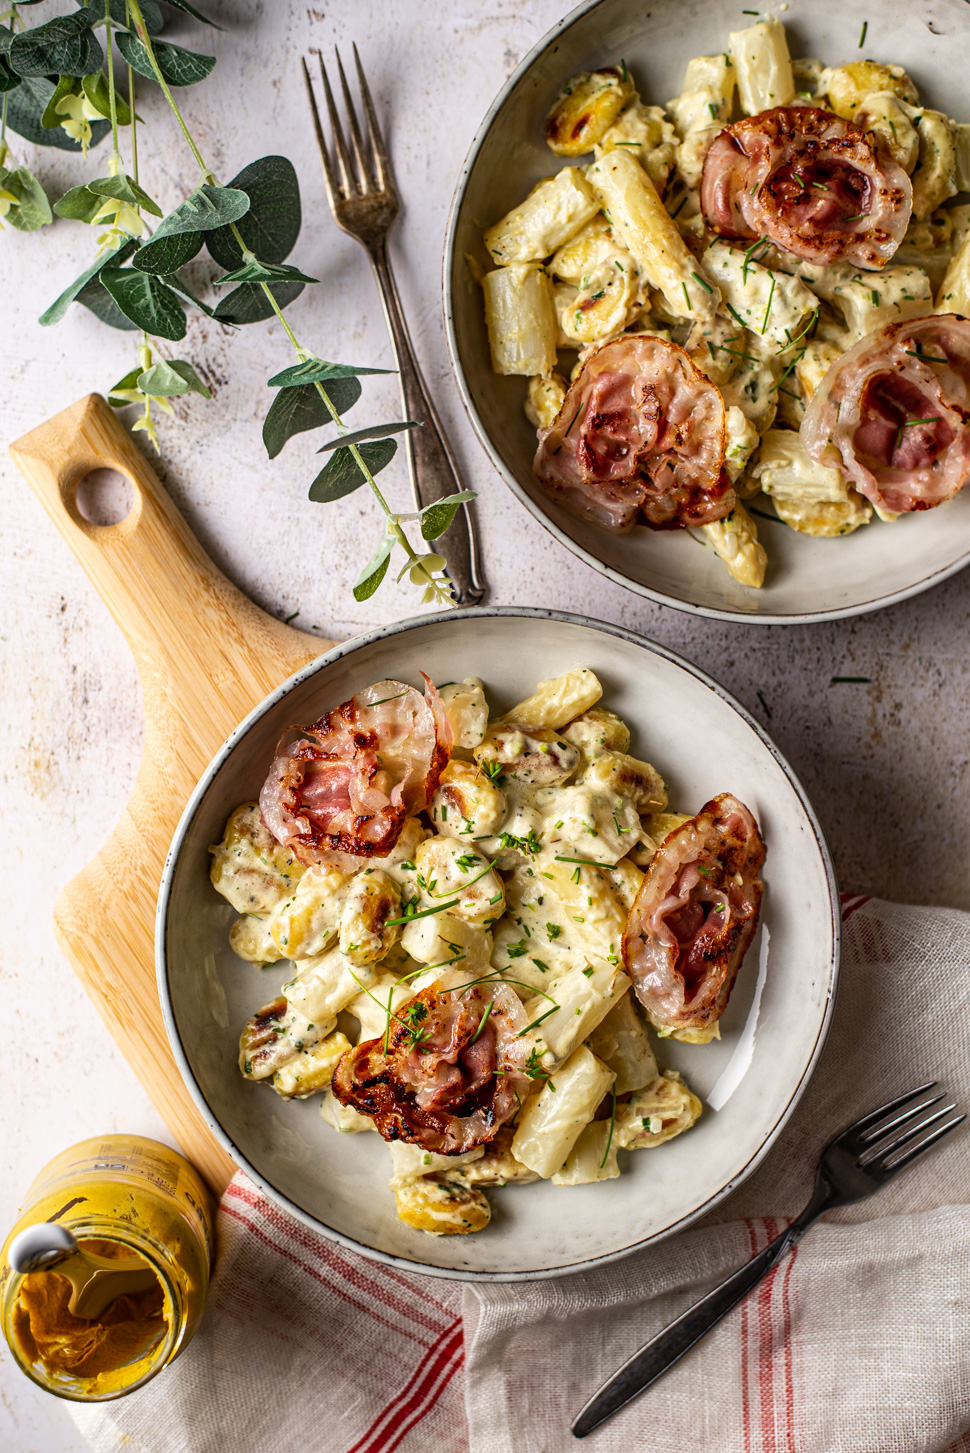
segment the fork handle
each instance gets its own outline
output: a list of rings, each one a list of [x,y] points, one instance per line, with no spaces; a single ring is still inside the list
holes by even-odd
[[[740,1268],[660,1332],[623,1365],[586,1404],[572,1424],[574,1437],[583,1438],[654,1382],[672,1366],[754,1288],[826,1208],[820,1198],[814,1196],[812,1202],[790,1226]]]
[[[405,438],[409,473],[416,504],[420,509],[463,489],[457,464],[430,397],[411,344],[409,333],[385,245],[382,241],[370,251],[398,369],[405,417],[421,424],[422,428],[407,431]],[[457,605],[464,606],[478,604],[484,598],[487,588],[481,574],[477,534],[467,505],[460,507],[447,531],[434,544],[447,563],[447,571],[455,586]]]

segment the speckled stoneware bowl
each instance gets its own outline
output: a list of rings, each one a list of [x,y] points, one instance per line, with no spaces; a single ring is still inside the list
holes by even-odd
[[[726,49],[728,32],[753,23],[736,4],[721,0],[658,0],[646,7],[623,0],[587,0],[555,27],[523,61],[500,92],[476,136],[460,176],[450,218],[444,261],[444,300],[449,346],[462,399],[489,457],[517,497],[557,540],[607,577],[653,600],[698,614],[743,622],[786,623],[859,615],[907,598],[945,579],[970,561],[970,488],[949,505],[887,525],[877,521],[844,538],[815,539],[796,533],[780,522],[756,521],[769,556],[767,580],[761,591],[743,587],[730,577],[721,561],[684,532],[654,532],[642,527],[620,537],[574,518],[551,500],[532,477],[536,433],[524,417],[525,379],[496,376],[491,369],[481,293],[467,262],[469,255],[490,267],[481,233],[521,201],[535,183],[564,164],[544,144],[544,118],[562,83],[573,73],[626,59],[645,102],[664,104],[680,91],[689,58]],[[970,120],[970,108],[961,58],[970,50],[970,7],[961,0],[923,0],[912,6],[882,0],[861,10],[837,0],[793,0],[783,13],[793,55],[818,56],[831,65],[865,56],[905,64],[925,102],[960,120]],[[864,52],[858,48],[863,17],[869,21]]]
[[[839,955],[839,899],[831,861],[815,816],[790,768],[758,725],[719,685],[670,652],[630,632],[576,617],[517,609],[486,609],[435,616],[374,631],[328,653],[287,681],[245,720],[215,757],[185,810],[164,869],[157,920],[158,987],[175,1057],[204,1119],[231,1156],[274,1200],[318,1231],[378,1259],[452,1277],[510,1280],[556,1276],[615,1259],[683,1227],[712,1207],[751,1172],[777,1135],[804,1090],[825,1038],[834,1001]],[[437,1238],[409,1229],[396,1218],[386,1146],[376,1134],[340,1135],[320,1119],[317,1099],[285,1104],[267,1087],[242,1082],[237,1067],[238,1034],[249,1015],[274,997],[287,974],[282,966],[261,970],[236,958],[227,943],[234,912],[210,885],[208,844],[218,842],[231,809],[257,796],[280,736],[291,723],[312,720],[370,682],[390,677],[420,684],[419,668],[439,682],[480,675],[493,704],[504,710],[531,693],[537,681],[579,666],[592,667],[604,685],[604,701],[633,727],[633,751],[653,762],[669,784],[671,802],[693,812],[719,790],[734,791],[755,811],[768,844],[763,929],[747,956],[722,1024],[722,1039],[705,1047],[660,1043],[661,1066],[678,1068],[709,1105],[692,1131],[654,1150],[621,1154],[624,1174],[609,1183],[569,1189],[545,1183],[488,1193],[495,1212],[489,1229],[477,1235]]]

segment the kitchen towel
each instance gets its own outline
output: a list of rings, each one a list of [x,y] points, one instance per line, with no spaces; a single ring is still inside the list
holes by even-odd
[[[227,1189],[219,1213],[220,1254],[202,1330],[181,1358],[152,1383],[126,1399],[98,1406],[69,1405],[95,1453],[390,1453],[564,1453],[575,1446],[568,1423],[591,1392],[644,1341],[772,1238],[806,1203],[820,1151],[834,1134],[868,1109],[934,1078],[965,1107],[970,1106],[970,913],[844,898],[845,946],[841,987],[830,1036],[812,1083],[771,1153],[745,1184],[699,1225],[647,1251],[591,1273],[531,1284],[470,1286],[398,1272],[339,1248],[279,1211],[240,1173]],[[881,1453],[970,1453],[970,1128],[964,1128],[872,1199],[829,1215],[706,1339],[644,1396],[586,1440],[591,1453]]]

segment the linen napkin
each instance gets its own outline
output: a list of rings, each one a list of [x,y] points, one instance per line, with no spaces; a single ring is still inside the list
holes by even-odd
[[[840,995],[829,1040],[806,1096],[764,1164],[712,1217],[657,1247],[595,1272],[533,1284],[470,1286],[398,1272],[336,1247],[277,1210],[240,1174],[227,1189],[219,1213],[220,1253],[203,1327],[179,1361],[138,1393],[102,1406],[69,1405],[76,1422],[97,1453],[305,1453],[564,1453],[575,1446],[568,1423],[588,1396],[644,1341],[767,1242],[800,1210],[810,1194],[817,1158],[827,1139],[868,1109],[930,1078],[970,1106],[970,914],[852,897],[843,900],[846,940]],[[585,1440],[592,1453],[970,1453],[970,1130],[961,1130],[875,1197],[826,1217],[719,1327],[640,1399]]]

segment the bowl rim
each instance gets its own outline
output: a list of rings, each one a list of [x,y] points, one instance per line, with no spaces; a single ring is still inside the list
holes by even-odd
[[[531,607],[471,607],[410,618],[362,633],[336,646],[296,671],[252,709],[221,746],[203,772],[182,813],[163,865],[155,922],[156,975],[161,1012],[175,1062],[203,1122],[240,1170],[272,1201],[310,1229],[348,1250],[400,1270],[447,1280],[490,1283],[520,1283],[572,1275],[621,1260],[682,1231],[715,1208],[753,1172],[767,1154],[798,1105],[812,1077],[829,1032],[837,996],[841,968],[842,924],[839,890],[832,857],[820,823],[796,774],[771,738],[744,706],[717,681],[678,653],[632,630],[575,613]],[[299,685],[362,648],[424,626],[499,617],[548,621],[590,628],[625,641],[682,668],[731,707],[752,730],[777,763],[799,800],[821,857],[828,891],[832,949],[828,964],[824,1008],[811,1054],[784,1110],[764,1140],[730,1181],[671,1227],[613,1251],[558,1267],[513,1271],[442,1268],[373,1248],[333,1229],[295,1203],[252,1164],[214,1115],[196,1078],[180,1036],[168,983],[167,944],[169,909],[175,873],[189,829],[213,781],[237,745],[273,708]]]
[[[442,263],[442,301],[447,345],[452,369],[463,407],[482,446],[500,476],[533,517],[564,547],[614,583],[652,601],[700,617],[748,625],[794,625],[854,618],[899,604],[944,582],[970,564],[970,547],[958,559],[901,588],[862,604],[796,613],[743,612],[702,605],[666,593],[635,580],[599,559],[597,555],[574,539],[534,501],[494,447],[477,408],[462,365],[455,321],[453,278],[455,270],[458,225],[472,171],[492,127],[515,87],[544,53],[585,14],[598,8],[606,0],[582,0],[538,40],[501,87],[477,130],[461,168],[450,205]]]

